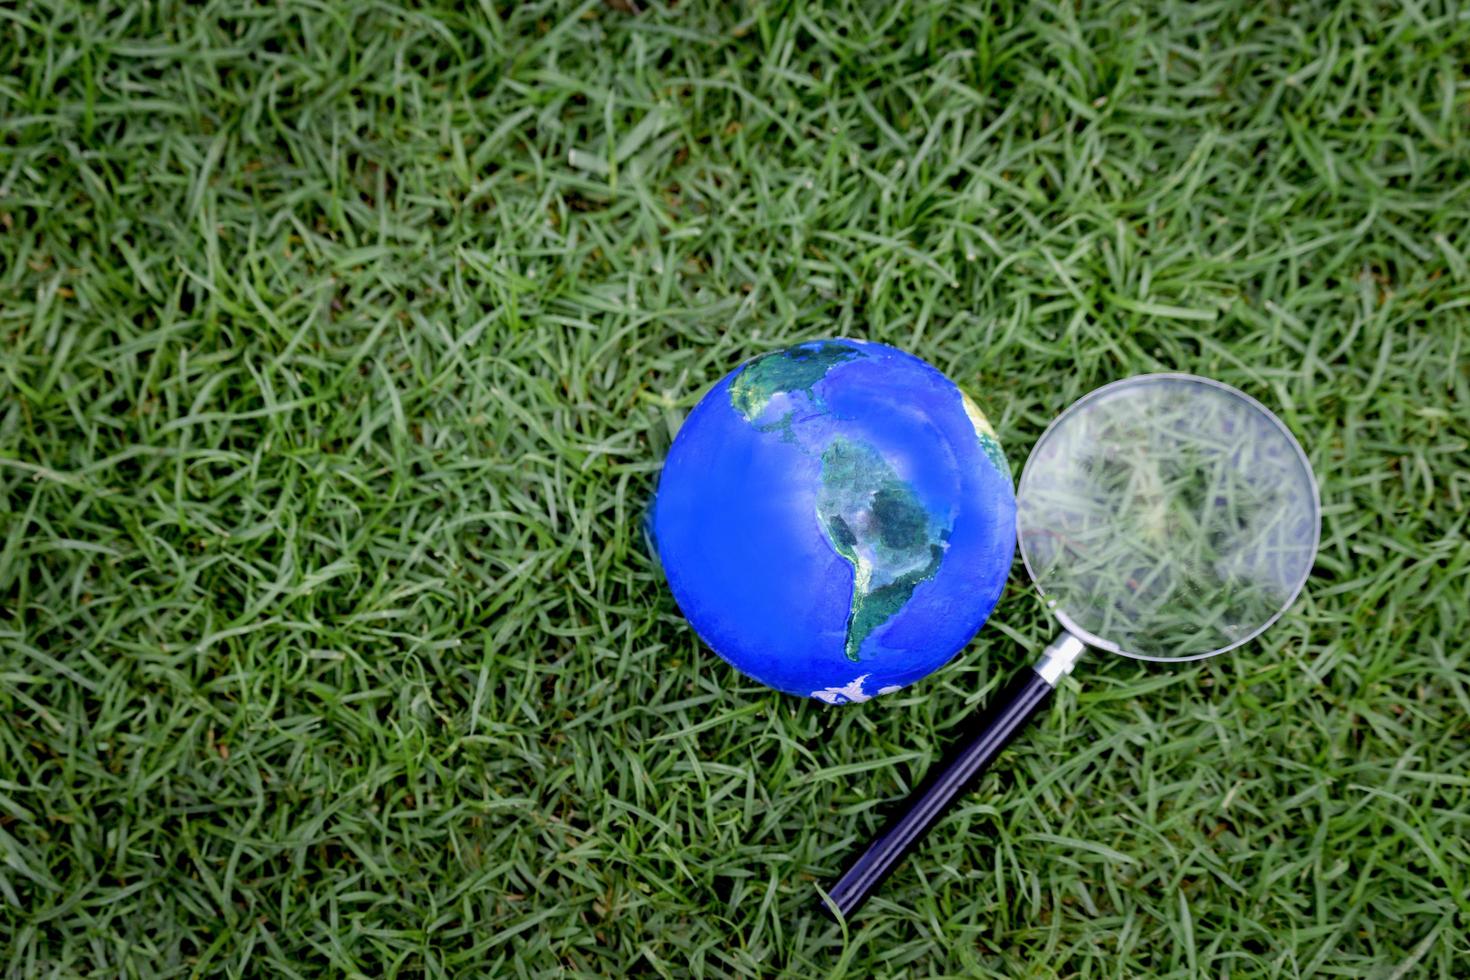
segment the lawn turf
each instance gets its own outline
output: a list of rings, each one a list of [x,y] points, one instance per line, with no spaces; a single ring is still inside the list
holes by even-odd
[[[1388,977],[1470,975],[1470,424],[1470,21],[1456,5],[1336,3],[674,5],[645,4],[101,3],[31,0],[0,9],[0,956],[5,976],[915,975]],[[1055,706],[845,930],[812,913],[813,897],[970,710],[1040,649],[1052,630],[1017,565],[1004,601],[968,650],[932,678],[874,704],[836,709],[763,690],[701,648],[641,548],[638,522],[673,431],[704,388],[748,355],[830,334],[879,339],[927,357],[976,397],[1017,465],[1051,417],[1086,389],[1138,371],[1189,370],[1233,383],[1275,408],[1308,448],[1325,501],[1322,551],[1306,597],[1268,636],[1226,659],[1173,669],[1093,659],[1067,683]]]

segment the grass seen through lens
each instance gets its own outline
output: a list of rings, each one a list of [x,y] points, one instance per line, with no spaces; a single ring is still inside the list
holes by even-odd
[[[1124,651],[1156,659],[1202,656],[1246,639],[1275,616],[1291,598],[1311,568],[1317,529],[1315,488],[1294,447],[1272,420],[1244,399],[1212,385],[1162,377],[1129,383],[1084,400],[1044,436],[1023,476],[1019,506],[1022,545],[1043,592],[1068,622]]]

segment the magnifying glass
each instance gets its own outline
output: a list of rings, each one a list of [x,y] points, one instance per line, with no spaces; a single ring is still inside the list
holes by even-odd
[[[1139,659],[1169,663],[1202,659],[1237,648],[1266,630],[1294,602],[1312,569],[1320,534],[1320,496],[1307,457],[1286,426],[1258,401],[1224,383],[1185,374],[1154,374],[1131,377],[1099,388],[1074,403],[1043,432],[1024,467],[1018,492],[1017,531],[1025,567],[1062,630],[1031,669],[1025,670],[969,722],[962,737],[830,889],[828,910],[849,918],[1038,711],[1088,647]]]

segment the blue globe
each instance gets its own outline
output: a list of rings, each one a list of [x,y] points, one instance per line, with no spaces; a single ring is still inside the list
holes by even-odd
[[[843,339],[805,343],[756,357],[730,372],[701,399],[677,433],[661,476],[650,520],[658,554],[678,606],[704,641],[735,668],[770,687],[836,704],[860,701],[898,689],[935,671],[965,645],[983,623],[1002,592],[1014,554],[1015,502],[1009,468],[989,423],[972,401],[941,373],[920,359],[882,344]]]

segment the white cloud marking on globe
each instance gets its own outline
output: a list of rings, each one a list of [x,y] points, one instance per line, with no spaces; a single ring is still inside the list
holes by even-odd
[[[872,674],[863,674],[841,687],[831,687],[812,692],[810,696],[831,704],[860,703],[871,699],[875,695],[866,693],[863,688],[863,684]],[[884,695],[901,689],[901,685],[890,685],[878,689],[876,695]]]

